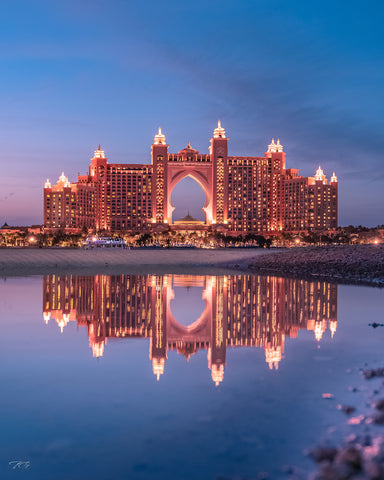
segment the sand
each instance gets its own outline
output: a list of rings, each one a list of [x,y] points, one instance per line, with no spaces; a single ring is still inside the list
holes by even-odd
[[[239,272],[301,278],[308,280],[322,280],[334,283],[358,284],[384,287],[384,245],[358,245],[354,246],[336,246],[308,247],[285,249],[236,248],[206,249],[134,249],[130,250],[101,248],[88,250],[71,248],[0,248],[0,277],[39,275],[55,273],[66,274],[121,274],[125,273],[138,274],[186,273],[197,274],[218,274]]]
[[[127,250],[118,248],[77,249],[63,248],[5,248],[0,250],[0,276],[19,276],[40,275],[54,273],[90,274],[151,273],[191,273],[210,274],[221,273],[225,271],[244,270],[260,255],[273,251],[255,248],[249,249],[138,249]]]

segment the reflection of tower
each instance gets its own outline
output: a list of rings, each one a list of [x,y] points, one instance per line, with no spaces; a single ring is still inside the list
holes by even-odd
[[[266,333],[266,341],[264,345],[266,360],[270,369],[278,369],[278,365],[282,358],[282,354],[284,350],[284,342],[285,338],[284,333],[284,328],[286,323],[284,318],[285,308],[284,301],[286,286],[285,279],[274,277],[267,277],[267,295],[269,307],[268,330]]]
[[[109,304],[108,295],[110,291],[111,277],[103,275],[93,277],[94,281],[93,292],[96,300],[93,304],[93,317],[88,324],[88,328],[89,344],[92,349],[93,356],[98,358],[102,356],[104,352],[104,347],[106,343],[106,324],[109,320],[108,310]],[[84,292],[86,298],[87,297],[86,292]]]
[[[152,276],[151,281],[152,296],[151,300],[153,313],[151,321],[152,325],[151,331],[150,358],[152,360],[153,372],[156,375],[157,381],[164,372],[164,367],[167,349],[166,338],[166,316],[167,300],[166,296],[168,283],[168,277]]]
[[[307,329],[313,331],[318,342],[322,339],[324,333],[327,327],[327,319],[328,321],[332,339],[337,329],[337,285],[334,285],[323,282],[314,282],[309,284],[308,291],[309,291],[307,317]]]
[[[208,365],[211,370],[212,379],[217,387],[223,381],[226,356],[227,326],[227,277],[219,276],[217,277],[212,277],[213,282],[212,291],[212,318],[211,343],[208,352]]]
[[[76,291],[76,286],[71,276],[64,276],[51,275],[43,277],[43,292],[44,297],[43,302],[43,317],[46,325],[52,317],[55,321],[63,334],[64,327],[71,321],[76,321],[75,299]]]
[[[273,368],[278,369],[279,362],[281,361],[282,357],[282,346],[277,346],[271,347],[267,346],[265,349],[265,353],[266,363],[268,363],[270,369],[272,370]],[[284,344],[284,335],[283,338],[282,345]]]
[[[329,323],[329,328],[331,332],[331,338],[333,338],[335,333],[336,333],[337,327],[337,321],[335,320],[330,320]]]

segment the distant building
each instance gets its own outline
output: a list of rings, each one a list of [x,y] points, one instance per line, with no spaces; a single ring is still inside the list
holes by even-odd
[[[46,180],[44,188],[44,226],[49,229],[70,229],[95,228],[95,217],[96,213],[95,202],[95,186],[91,183],[86,183],[81,181],[80,176],[78,183],[71,184],[63,171],[56,185],[51,185],[49,179]]]
[[[205,216],[204,222],[188,221],[188,217],[183,219],[182,226],[191,230],[209,227],[230,233],[240,233],[253,232],[263,234],[271,234],[283,231],[327,230],[337,228],[337,177],[333,174],[329,185],[320,167],[314,177],[300,177],[297,169],[286,169],[285,154],[279,140],[270,143],[263,157],[228,156],[228,139],[220,121],[211,138],[208,154],[201,154],[189,144],[177,153],[169,153],[165,136],[159,128],[151,148],[151,164],[121,164],[109,163],[99,145],[91,161],[88,175],[79,175],[77,183],[71,184],[63,173],[54,187],[47,181],[44,190],[44,226],[50,228],[91,228],[110,231],[140,231],[173,228],[180,228],[180,222],[174,219],[171,195],[174,188],[184,177],[191,177],[201,186],[206,195],[206,203],[203,209]]]
[[[296,232],[302,231],[325,230],[331,230],[337,228],[337,204],[338,182],[335,173],[332,174],[329,185],[320,165],[314,177],[299,177],[297,169],[287,169],[284,182],[284,230]]]

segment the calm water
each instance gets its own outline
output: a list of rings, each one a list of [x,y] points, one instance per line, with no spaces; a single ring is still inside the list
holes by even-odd
[[[0,380],[0,478],[47,479],[164,479],[168,480],[258,478],[258,472],[269,472],[273,479],[280,478],[283,465],[296,464],[305,469],[311,466],[302,453],[306,447],[320,440],[344,434],[344,418],[336,407],[338,403],[358,403],[357,395],[348,388],[362,383],[358,369],[366,363],[375,367],[382,361],[384,330],[367,327],[370,322],[382,322],[384,291],[365,287],[337,286],[325,283],[256,276],[121,275],[117,276],[54,276],[0,279]],[[322,393],[333,393],[334,400],[323,400]],[[18,469],[12,461],[31,462]]]

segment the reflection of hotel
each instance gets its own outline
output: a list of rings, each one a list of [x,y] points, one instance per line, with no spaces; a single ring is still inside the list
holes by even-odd
[[[145,164],[119,163],[109,163],[103,150],[99,147],[94,153],[87,175],[79,175],[77,183],[70,183],[63,173],[55,186],[47,179],[44,189],[44,226],[49,229],[66,228],[80,229],[85,227],[111,231],[144,231],[149,228],[157,231],[178,227],[173,216],[174,207],[171,201],[172,190],[184,177],[190,177],[200,185],[206,196],[206,202],[203,208],[205,218],[199,227],[193,219],[184,219],[184,227],[190,230],[212,228],[235,233],[245,232],[270,233],[284,231],[328,230],[337,227],[337,208],[338,182],[334,173],[328,182],[320,166],[313,177],[301,177],[298,169],[286,168],[285,153],[279,140],[271,142],[263,156],[228,156],[228,139],[220,121],[211,138],[208,154],[202,154],[189,145],[177,153],[169,153],[165,135],[159,130],[151,147],[151,163]]]
[[[168,350],[176,350],[188,359],[200,349],[207,350],[208,362],[213,381],[218,385],[223,379],[227,347],[260,347],[264,349],[267,362],[270,368],[277,367],[283,355],[285,337],[296,337],[300,329],[312,330],[317,340],[321,339],[328,325],[333,337],[337,326],[337,286],[321,282],[308,282],[301,280],[249,275],[205,276],[172,275],[156,276],[152,275],[80,276],[61,276],[52,275],[44,277],[43,291],[43,315],[46,322],[53,318],[62,330],[69,321],[76,320],[78,325],[87,326],[90,345],[96,358],[102,356],[108,338],[122,338],[141,337],[150,339],[150,356],[157,379],[163,374]],[[192,287],[202,287],[205,308],[199,319],[187,326],[181,325],[172,314],[171,302],[174,297],[174,288],[179,286]]]

